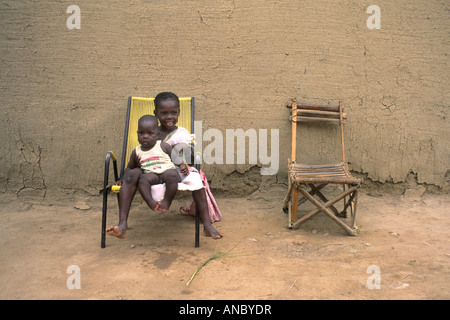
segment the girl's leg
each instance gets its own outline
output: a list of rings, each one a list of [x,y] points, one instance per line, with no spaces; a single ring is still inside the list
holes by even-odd
[[[125,238],[127,227],[127,221],[132,201],[136,192],[139,178],[142,173],[141,168],[136,168],[127,171],[124,177],[119,195],[119,222],[118,226],[108,228],[107,231],[108,234],[120,238]]]
[[[204,226],[204,231],[206,236],[210,236],[215,239],[221,239],[225,234],[221,233],[214,228],[211,222],[209,215],[207,202],[205,190],[204,188],[197,190],[193,191],[192,194],[195,204],[196,209],[199,210],[199,215],[202,222]],[[195,214],[195,210],[193,213]]]
[[[178,183],[181,181],[180,177],[178,173],[175,169],[170,169],[161,174],[161,178],[164,183],[166,184],[166,188],[164,198],[161,202],[158,207],[158,210],[164,212],[168,210],[175,196],[178,187]]]
[[[157,206],[157,202],[153,199],[151,192],[151,185],[155,185],[160,183],[159,178],[156,174],[152,173],[145,173],[147,174],[142,174],[139,180],[139,191],[143,198],[146,202],[149,207],[154,211],[155,211]]]

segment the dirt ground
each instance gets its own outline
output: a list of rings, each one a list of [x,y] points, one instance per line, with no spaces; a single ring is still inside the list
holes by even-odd
[[[177,198],[167,214],[155,214],[138,201],[133,204],[127,240],[121,240],[107,236],[107,248],[100,249],[101,211],[101,197],[78,198],[72,201],[35,203],[13,200],[4,194],[1,199],[1,217],[2,221],[0,275],[0,299],[184,299],[282,300],[296,299],[450,299],[450,241],[448,235],[450,224],[449,196],[432,194],[380,195],[365,191],[360,195],[357,222],[361,232],[357,237],[349,237],[337,224],[321,213],[295,230],[287,229],[287,215],[282,212],[281,203],[286,191],[286,187],[276,186],[266,191],[240,198],[216,197],[224,218],[215,226],[226,235],[220,240],[201,237],[201,248],[194,248],[194,218],[179,215],[177,208],[189,198]],[[74,275],[67,269],[73,265],[79,266],[79,289],[68,289],[67,280]],[[111,197],[108,224],[117,223],[117,209],[115,197]],[[187,282],[198,267],[217,252],[229,252],[208,262],[196,275],[188,287]],[[374,286],[376,277],[380,280],[379,287]]]

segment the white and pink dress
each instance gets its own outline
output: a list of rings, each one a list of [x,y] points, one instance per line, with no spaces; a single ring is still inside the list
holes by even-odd
[[[222,215],[211,192],[205,175],[201,169],[199,173],[194,167],[189,167],[189,173],[178,185],[178,190],[187,191],[195,191],[204,188],[208,205],[208,209],[211,222],[221,221]],[[190,134],[189,131],[182,127],[178,127],[177,129],[169,134],[163,142],[168,143],[172,147],[178,144],[183,143],[189,145],[193,139],[193,135]],[[152,186],[152,195],[155,201],[161,201],[164,196],[165,188],[165,184]]]

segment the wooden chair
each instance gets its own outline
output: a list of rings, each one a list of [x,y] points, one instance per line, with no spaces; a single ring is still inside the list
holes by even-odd
[[[113,161],[113,169],[115,182],[122,177],[131,155],[131,153],[139,143],[137,136],[137,129],[138,119],[142,116],[148,114],[154,115],[154,98],[133,97],[129,97],[127,111],[121,163],[120,172],[120,177],[118,173],[117,160],[115,154],[111,151],[107,152],[105,162],[103,193],[102,225],[101,242],[101,248],[105,248],[106,236],[106,228],[108,196],[109,192],[117,193],[117,198],[119,202],[120,185],[108,184],[110,169],[110,162]],[[194,132],[194,97],[180,98],[180,113],[177,126],[186,128],[192,135]],[[195,247],[199,247],[199,227],[200,223],[198,210],[197,209],[195,220]],[[194,159],[194,153],[192,149],[191,153],[192,157],[191,164],[195,164],[197,170],[200,171],[200,162],[198,158]]]
[[[358,190],[363,180],[353,177],[349,171],[345,158],[344,135],[343,125],[344,121],[347,118],[340,101],[338,106],[318,105],[299,103],[294,99],[288,107],[292,107],[290,119],[292,123],[292,140],[291,157],[288,161],[289,189],[284,201],[284,206],[283,210],[288,214],[289,219],[288,228],[294,228],[320,212],[322,212],[346,231],[348,235],[357,235],[357,229],[355,224],[356,210],[358,195]],[[333,164],[304,164],[296,162],[297,146],[297,125],[304,122],[323,124],[336,124],[340,126],[340,142],[342,149],[342,162]],[[330,184],[337,184],[342,185],[343,191],[332,199],[328,200],[320,190]],[[298,206],[309,200],[316,208],[299,218],[298,210]],[[351,213],[351,219],[350,226],[339,218],[346,218],[346,210],[350,207]],[[339,212],[334,205],[342,199],[344,200],[343,209]],[[299,194],[303,196],[300,200]]]

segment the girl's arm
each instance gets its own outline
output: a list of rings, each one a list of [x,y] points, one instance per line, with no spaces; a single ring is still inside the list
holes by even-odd
[[[190,174],[188,168],[184,162],[183,157],[181,152],[183,148],[182,144],[178,144],[173,146],[173,149],[169,144],[162,142],[161,145],[162,150],[169,155],[173,163],[179,167],[182,174],[186,175]]]

